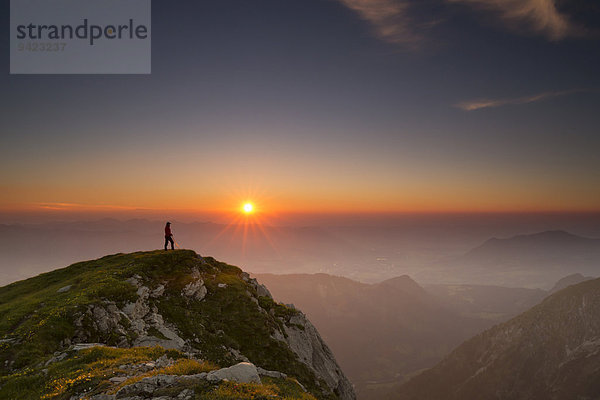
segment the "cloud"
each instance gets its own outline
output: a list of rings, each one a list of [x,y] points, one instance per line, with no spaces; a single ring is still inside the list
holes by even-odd
[[[382,40],[391,43],[404,45],[410,47],[421,41],[422,37],[417,33],[409,15],[408,10],[410,4],[410,0],[338,0],[344,5],[356,12],[363,19],[370,23],[373,27],[375,35]]]
[[[112,205],[87,204],[71,203],[48,202],[50,203],[34,203],[33,205],[39,208],[47,210],[64,211],[73,210],[77,211],[86,210],[86,211],[93,210],[139,210],[139,208],[135,207]]]
[[[478,9],[485,10],[493,14],[506,24],[507,28],[515,30],[528,31],[542,35],[551,40],[559,40],[576,33],[577,29],[574,27],[566,16],[560,13],[556,7],[554,0],[445,0],[451,3],[460,3],[468,5]]]
[[[535,95],[516,98],[504,99],[484,99],[461,102],[455,106],[465,111],[473,111],[481,109],[498,107],[506,105],[516,105],[532,103],[548,99],[586,91],[590,90],[573,89],[575,90],[556,91],[540,93]]]
[[[462,4],[472,9],[488,12],[492,17],[501,21],[505,28],[515,31],[528,32],[544,36],[551,40],[558,40],[580,33],[570,21],[567,16],[560,13],[557,8],[554,0],[432,0],[423,4],[423,0],[337,0],[342,4],[355,12],[372,26],[375,36],[386,42],[411,48],[416,48],[425,39],[427,31],[445,18],[444,8],[449,5]],[[437,4],[437,8],[423,10],[418,8]]]

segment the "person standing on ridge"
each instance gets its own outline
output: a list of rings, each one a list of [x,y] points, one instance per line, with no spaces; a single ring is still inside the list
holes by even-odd
[[[169,222],[167,222],[165,228],[165,239],[164,250],[168,250],[168,248],[167,248],[169,241],[171,245],[171,250],[174,250],[174,242],[173,237],[170,226],[172,224]]]

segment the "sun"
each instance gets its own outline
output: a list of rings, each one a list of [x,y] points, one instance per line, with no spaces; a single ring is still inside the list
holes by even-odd
[[[254,207],[253,204],[248,202],[243,205],[243,212],[247,214],[249,214],[253,212],[254,211]]]

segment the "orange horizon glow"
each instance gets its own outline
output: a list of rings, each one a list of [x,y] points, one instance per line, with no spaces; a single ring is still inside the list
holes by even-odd
[[[252,202],[254,214],[273,216],[292,213],[317,214],[460,213],[600,212],[600,186],[591,182],[585,174],[574,175],[558,168],[545,171],[543,176],[538,176],[536,170],[520,170],[515,167],[491,170],[470,165],[430,163],[426,158],[400,160],[378,154],[357,154],[350,149],[343,159],[326,157],[304,149],[301,143],[294,143],[293,154],[302,153],[303,158],[273,151],[269,158],[222,149],[199,159],[193,146],[169,148],[178,158],[166,160],[176,166],[176,171],[166,171],[162,163],[137,155],[132,158],[131,153],[111,152],[110,161],[96,155],[81,160],[76,153],[57,164],[38,165],[35,160],[15,174],[11,174],[1,186],[0,212],[16,212],[163,213],[208,213],[226,215],[239,213],[245,202]],[[114,175],[114,164],[119,164],[121,173]],[[373,162],[356,163],[357,157]],[[71,168],[81,164],[87,168]]]
[[[321,207],[311,207],[305,202],[302,207],[295,207],[289,202],[284,206],[274,204],[264,205],[259,210],[254,202],[245,201],[239,206],[224,207],[220,205],[208,205],[204,207],[172,207],[158,205],[154,207],[125,205],[72,203],[48,203],[14,204],[0,205],[0,212],[10,213],[29,212],[52,212],[119,213],[157,213],[168,212],[193,214],[198,213],[205,213],[227,215],[241,214],[246,216],[257,213],[274,215],[279,214],[414,214],[452,214],[507,213],[596,213],[600,212],[600,207],[554,207],[550,205],[537,207],[500,207],[482,206],[463,207],[437,206],[433,203],[427,205],[407,207],[377,207],[376,203],[370,207],[358,205],[354,207],[342,203],[338,206],[326,203],[321,203]]]

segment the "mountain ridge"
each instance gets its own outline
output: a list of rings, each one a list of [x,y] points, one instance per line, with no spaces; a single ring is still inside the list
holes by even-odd
[[[277,398],[286,398],[286,391],[304,392],[307,399],[311,396],[324,399],[355,399],[353,389],[315,328],[300,310],[274,302],[267,289],[238,268],[188,250],[161,251],[113,255],[79,263],[0,288],[0,397],[9,398],[84,398],[122,398],[126,386],[131,393],[142,393],[150,384],[169,391],[174,399],[174,390],[209,397],[218,391],[235,390],[222,380],[210,381],[217,376],[232,376],[227,367],[252,362],[235,368],[256,370],[247,390],[267,391]],[[107,365],[114,358],[146,360],[144,365],[126,363],[108,370],[98,367],[97,360],[79,366],[92,371],[90,376],[76,375],[71,367],[91,358],[98,357]],[[262,372],[266,385],[256,385],[258,372]],[[73,380],[80,383],[64,385],[59,383]],[[164,371],[171,372],[166,378],[158,378]]]
[[[551,295],[531,309],[508,321],[483,332],[462,344],[435,366],[412,379],[397,390],[393,398],[404,400],[423,400],[443,398],[449,400],[476,398],[483,400],[492,399],[531,400],[554,399],[558,400],[596,398],[600,393],[600,322],[600,278],[570,286]]]

